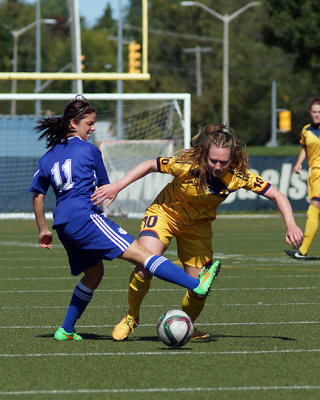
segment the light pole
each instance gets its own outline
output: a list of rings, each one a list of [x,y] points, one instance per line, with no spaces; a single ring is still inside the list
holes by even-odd
[[[82,73],[81,62],[81,56],[82,52],[81,47],[81,34],[80,17],[78,0],[69,0],[68,3],[69,7],[69,11],[71,19],[70,23],[71,25],[71,36],[72,58],[72,71],[78,73]],[[83,87],[82,80],[78,79],[80,80],[72,81],[72,92],[83,93]]]
[[[224,23],[223,46],[223,113],[222,122],[228,126],[229,124],[229,23],[238,16],[249,8],[255,6],[257,6],[261,3],[258,1],[251,2],[249,3],[230,15],[226,14],[223,15],[210,8],[199,2],[193,1],[183,1],[179,4],[182,6],[197,6],[202,8],[209,13],[219,19]]]
[[[196,93],[199,98],[202,94],[202,83],[201,64],[201,53],[203,52],[207,52],[211,51],[211,47],[208,47],[202,48],[199,46],[194,47],[196,48],[183,49],[184,54],[185,53],[195,53],[196,57]]]
[[[122,1],[118,0],[118,17],[117,40],[117,69],[118,73],[121,73],[123,68],[123,60],[122,53],[123,49],[122,48],[123,40],[122,11],[123,13],[122,6]],[[123,105],[122,100],[117,100],[117,139],[124,139],[123,124]],[[118,79],[117,84],[117,93],[122,93],[123,89],[123,81]]]
[[[13,53],[12,72],[17,72],[18,56],[18,40],[20,36],[31,29],[37,25],[37,21],[35,21],[31,23],[24,27],[19,30],[11,31],[11,33],[14,39],[13,48]],[[17,92],[17,82],[16,80],[12,80],[11,89],[11,93],[14,94]],[[13,117],[16,113],[16,100],[12,100],[11,105],[11,114]],[[40,19],[41,24],[42,23],[49,24],[55,24],[57,21],[54,19]]]

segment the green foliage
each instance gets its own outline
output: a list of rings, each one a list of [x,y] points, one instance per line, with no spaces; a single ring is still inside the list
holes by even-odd
[[[12,43],[13,39],[10,31],[3,21],[0,21],[0,70],[3,71],[7,71],[11,68],[9,55],[11,54],[12,50]]]
[[[271,46],[277,46],[283,49],[285,52],[293,55],[294,62],[296,69],[308,68],[313,66],[320,61],[319,57],[320,49],[320,2],[317,0],[302,0],[298,1],[292,0],[284,0],[280,1],[274,0],[264,0],[264,6],[270,18],[269,22],[264,28],[264,37],[267,44]]]
[[[278,135],[279,143],[285,145],[298,143],[302,126],[309,121],[307,109],[310,99],[320,93],[320,84],[315,77],[319,54],[320,38],[320,4],[318,0],[263,0],[260,6],[251,7],[229,23],[229,103],[230,125],[238,137],[250,145],[265,145],[271,138],[271,86],[273,80],[277,82],[277,107],[289,109],[292,113],[293,132]],[[148,3],[148,66],[151,77],[150,81],[123,81],[123,92],[187,92],[192,94],[192,133],[196,133],[200,126],[213,123],[220,123],[222,118],[223,62],[223,22],[199,7],[181,7],[178,0],[156,0]],[[57,19],[57,25],[41,25],[41,44],[42,70],[50,72],[65,70],[72,61],[68,4],[67,0],[48,0],[40,2],[42,17]],[[94,27],[88,29],[85,18],[81,19],[82,52],[85,56],[85,72],[117,72],[117,43],[114,39],[117,33],[117,15],[113,15],[108,2]],[[35,4],[27,4],[22,0],[0,0],[0,68],[5,71],[11,71],[12,38],[9,34],[10,30],[20,29],[35,20]],[[123,38],[125,43],[131,40],[141,43],[141,0],[130,0],[123,16]],[[35,71],[35,30],[30,30],[19,38],[18,71]],[[203,4],[223,15],[230,15],[247,4],[248,0],[218,0],[214,2],[202,0]],[[113,92],[117,90],[115,81],[83,81],[84,92]],[[186,48],[195,50],[196,46],[212,48],[201,54],[202,95],[197,97],[197,73],[195,52],[185,53]],[[47,88],[48,92],[71,92],[72,81],[53,81]],[[18,81],[18,92],[34,92],[34,82]],[[33,105],[22,103],[18,105],[18,113],[33,113]],[[128,72],[128,48],[123,44],[123,71]],[[61,112],[61,104],[46,102],[45,107],[55,112]],[[10,92],[10,82],[0,81],[0,92]],[[98,111],[103,110],[103,104],[98,104]]]
[[[94,25],[94,30],[103,30],[108,29],[109,32],[114,32],[115,35],[116,33],[116,25],[115,21],[112,17],[112,11],[111,7],[108,3],[103,14],[98,20],[95,26]]]

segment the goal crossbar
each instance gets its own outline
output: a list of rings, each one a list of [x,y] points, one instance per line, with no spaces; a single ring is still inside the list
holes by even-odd
[[[170,101],[179,100],[183,101],[183,112],[182,119],[184,126],[184,148],[189,148],[191,136],[191,95],[188,93],[116,93],[112,94],[94,93],[84,93],[84,96],[89,100],[149,100],[151,101],[172,100]],[[21,101],[51,100],[62,101],[60,100],[71,101],[75,95],[74,93],[66,93],[62,94],[58,93],[30,93],[24,94],[0,93],[0,101],[8,101],[12,100]]]

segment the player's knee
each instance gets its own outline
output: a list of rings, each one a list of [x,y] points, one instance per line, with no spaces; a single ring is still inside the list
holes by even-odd
[[[85,271],[84,270],[84,275],[81,281],[83,284],[92,290],[96,289],[100,283],[103,277],[104,273],[104,269],[102,261],[101,261],[94,265],[93,267],[89,268]]]

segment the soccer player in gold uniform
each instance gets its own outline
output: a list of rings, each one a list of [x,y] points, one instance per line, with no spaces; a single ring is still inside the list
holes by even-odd
[[[307,259],[307,253],[317,232],[319,226],[320,204],[320,98],[314,98],[311,102],[309,108],[309,112],[313,123],[304,126],[302,130],[300,143],[302,147],[297,160],[296,164],[293,169],[295,173],[300,174],[302,164],[306,157],[307,157],[309,167],[308,174],[308,193],[310,204],[307,213],[307,220],[305,228],[303,244],[296,250],[286,250],[287,254],[297,259]]]
[[[139,243],[159,255],[164,253],[173,237],[176,238],[179,259],[187,273],[195,277],[204,265],[212,263],[213,256],[211,222],[215,219],[218,205],[226,199],[229,194],[241,188],[255,192],[275,202],[283,216],[287,229],[286,242],[295,246],[300,245],[303,235],[295,223],[290,203],[284,195],[259,176],[248,170],[248,157],[234,136],[229,133],[223,125],[210,125],[201,130],[191,141],[191,148],[172,158],[162,157],[144,162],[135,167],[116,183],[104,186],[103,189],[97,189],[92,199],[96,204],[108,199],[107,207],[124,187],[152,172],[172,174],[174,178],[158,195],[143,217],[139,239]],[[119,341],[125,340],[134,327],[138,325],[141,303],[149,289],[152,276],[138,265],[130,277],[128,296],[129,308],[128,313],[113,330],[113,339]],[[188,289],[182,301],[182,308],[195,322],[204,306],[206,297],[195,295]],[[193,339],[209,338],[209,334],[195,329]]]

